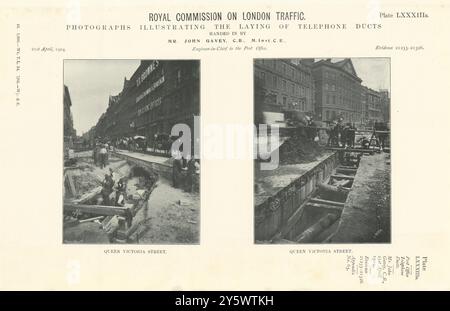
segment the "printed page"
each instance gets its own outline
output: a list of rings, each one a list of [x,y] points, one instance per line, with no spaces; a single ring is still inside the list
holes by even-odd
[[[0,4],[0,33],[3,40],[0,63],[3,84],[0,90],[2,198],[0,224],[0,290],[444,290],[449,290],[450,275],[445,263],[450,251],[448,140],[449,4],[445,1],[249,1],[42,1],[6,1]]]

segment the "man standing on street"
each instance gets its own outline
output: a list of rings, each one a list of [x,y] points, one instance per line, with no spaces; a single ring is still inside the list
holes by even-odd
[[[178,188],[180,184],[180,182],[182,175],[182,163],[181,158],[178,153],[178,156],[175,156],[173,161],[172,168],[172,176],[173,186],[176,188]]]
[[[188,192],[193,192],[194,186],[194,181],[197,168],[196,167],[196,162],[194,158],[189,156],[188,155],[187,170],[187,174],[185,182],[185,191]]]
[[[113,192],[114,182],[114,181],[111,175],[107,174],[105,174],[105,178],[102,183],[102,190],[101,192],[103,200],[103,205],[110,205],[110,199],[109,197],[112,192]]]
[[[105,145],[103,145],[100,150],[99,152],[100,154],[100,167],[102,168],[106,167],[107,155],[107,150]]]

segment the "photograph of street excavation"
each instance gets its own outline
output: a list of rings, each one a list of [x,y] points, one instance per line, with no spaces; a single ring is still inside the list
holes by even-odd
[[[200,161],[192,157],[173,159],[172,143],[180,137],[171,136],[172,125],[181,123],[193,128],[194,116],[199,116],[199,61],[176,60],[64,60],[64,165],[63,243],[74,244],[107,244],[111,243],[136,244],[199,244],[200,212]]]
[[[254,124],[278,125],[279,129],[279,142],[275,146],[269,143],[271,137],[258,140],[259,157],[254,161],[254,240],[256,244],[347,243],[391,243],[391,196],[390,127],[390,58],[359,58],[329,59],[317,58],[313,59],[254,59]],[[262,164],[277,154],[279,158],[279,165],[274,169],[264,170]]]

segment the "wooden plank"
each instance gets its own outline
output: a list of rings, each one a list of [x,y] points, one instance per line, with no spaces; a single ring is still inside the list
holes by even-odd
[[[348,185],[353,182],[353,180],[347,179],[340,179],[334,178],[336,179],[332,179],[330,184],[335,186],[342,187],[342,186],[346,187],[350,186]]]
[[[77,193],[75,185],[73,181],[71,172],[69,171],[67,171],[66,174],[66,179],[68,182],[70,190],[73,196],[77,196]]]
[[[348,148],[330,147],[325,147],[325,149],[336,151],[352,152],[359,153],[366,153],[373,154],[374,152],[374,150],[372,149],[360,149]]]
[[[311,200],[310,198],[310,202],[314,202],[326,204],[340,206],[344,206],[344,203],[335,201],[320,199],[316,198],[312,198]]]
[[[341,194],[348,194],[348,191],[344,189],[341,189],[344,187],[339,187],[323,183],[322,184],[318,184],[318,187],[320,191],[328,192],[332,193]]]
[[[343,179],[354,180],[355,177],[354,176],[342,175],[331,175],[331,178],[339,178]]]
[[[334,186],[346,187],[347,186],[352,182],[352,180],[346,179],[336,179],[333,183]]]
[[[355,168],[343,168],[337,167],[336,170],[337,173],[351,174],[355,174],[357,171],[357,169]]]
[[[339,165],[336,169],[340,168],[353,169],[357,169],[357,167],[351,166]]]
[[[312,202],[308,202],[307,205],[307,207],[317,208],[330,209],[338,211],[342,211],[344,207],[345,206],[339,206],[327,204],[321,204]]]
[[[79,167],[77,166],[65,166],[64,169],[64,171],[69,170],[79,169]]]
[[[84,213],[88,213],[109,216],[116,215],[120,215],[122,216],[127,214],[127,212],[128,208],[122,207],[109,206],[97,205],[75,204],[66,202],[65,204],[64,202],[64,211],[67,212],[76,211]]]
[[[99,186],[82,195],[79,199],[71,201],[74,203],[82,204],[92,199],[97,195],[101,193],[102,188],[103,187]]]
[[[81,220],[80,219],[79,223],[92,222],[90,221],[101,220],[105,217],[103,216],[99,216],[95,217]]]
[[[374,133],[385,134],[389,134],[390,132],[391,131],[386,131],[376,130],[378,131],[370,130],[356,130],[356,133],[360,132],[361,133],[365,132],[366,133],[372,133],[376,132]]]
[[[341,201],[341,202],[345,201],[349,192],[349,190],[341,186],[336,186],[325,184],[318,184],[318,186],[319,192],[321,197],[328,200],[337,201]]]

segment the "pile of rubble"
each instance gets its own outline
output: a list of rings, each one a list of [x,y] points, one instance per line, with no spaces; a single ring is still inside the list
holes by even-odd
[[[279,151],[280,164],[293,164],[306,163],[314,161],[324,153],[325,149],[316,142],[310,140],[304,136],[297,135],[299,136],[294,136],[288,139],[280,146]]]

